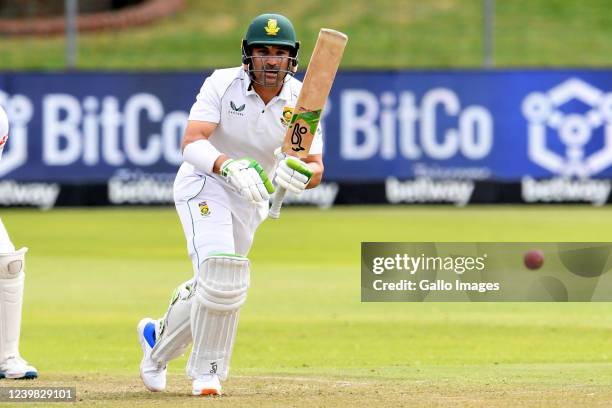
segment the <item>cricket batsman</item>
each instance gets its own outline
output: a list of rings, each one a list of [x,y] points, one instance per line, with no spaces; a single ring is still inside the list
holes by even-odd
[[[32,379],[38,376],[37,370],[21,357],[19,351],[19,344],[25,273],[25,255],[27,251],[26,247],[16,250],[0,218],[0,379]],[[8,139],[9,127],[8,119],[5,110],[0,106],[0,160],[5,145]]]
[[[268,175],[275,173],[275,184],[296,194],[319,184],[323,173],[321,133],[318,129],[306,159],[302,160],[279,153],[288,124],[302,85],[293,75],[297,69],[299,44],[292,24],[286,17],[276,14],[262,14],[252,21],[242,42],[242,65],[234,68],[215,70],[204,82],[191,109],[183,141],[183,162],[177,174],[174,186],[175,205],[185,234],[188,252],[193,265],[194,278],[180,285],[173,294],[166,315],[157,321],[147,317],[139,322],[137,332],[144,355],[140,367],[140,374],[146,388],[152,391],[163,391],[166,385],[166,367],[171,360],[183,354],[191,342],[193,346],[186,368],[188,376],[193,380],[192,393],[196,395],[220,395],[222,390],[221,381],[227,379],[232,351],[237,331],[240,308],[245,303],[250,280],[250,263],[247,257],[257,228],[267,216],[270,196],[275,190]]]

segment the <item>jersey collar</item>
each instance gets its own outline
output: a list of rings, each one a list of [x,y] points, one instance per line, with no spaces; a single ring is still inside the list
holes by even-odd
[[[251,87],[251,81],[250,77],[247,72],[243,69],[242,69],[241,73],[243,80],[244,91],[247,96],[256,94],[255,90]]]

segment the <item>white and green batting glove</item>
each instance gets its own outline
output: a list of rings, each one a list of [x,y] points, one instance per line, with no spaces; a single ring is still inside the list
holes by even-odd
[[[249,158],[243,158],[241,159],[228,159],[221,165],[220,174],[245,198],[255,203],[269,200],[270,196],[275,190],[265,171],[257,161]]]
[[[305,190],[313,175],[312,169],[304,162],[298,158],[290,156],[288,156],[279,161],[276,172],[275,181],[277,185],[295,194],[300,194]]]

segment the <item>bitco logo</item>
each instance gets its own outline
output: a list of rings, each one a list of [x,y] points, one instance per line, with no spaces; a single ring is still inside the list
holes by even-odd
[[[460,155],[471,160],[479,160],[485,158],[490,152],[493,146],[493,117],[488,109],[479,105],[462,106],[459,95],[451,89],[439,87],[428,90],[418,101],[415,94],[409,91],[395,92],[384,92],[380,95],[363,89],[349,89],[342,91],[340,99],[341,109],[340,153],[342,158],[348,160],[367,160],[378,156],[385,160],[393,160],[399,157],[414,160],[426,158],[444,160]],[[449,125],[448,120],[456,124]]]
[[[545,92],[533,92],[527,95],[522,104],[522,112],[528,123],[528,157],[533,162],[555,174],[566,177],[586,178],[601,172],[612,164],[612,93],[606,93],[577,78],[571,78]],[[587,146],[600,127],[603,134],[603,142],[597,150],[587,152]],[[572,109],[568,109],[569,104],[586,106],[581,113]],[[563,148],[559,149],[559,140]],[[557,149],[551,148],[556,143]]]
[[[5,107],[10,123],[10,134],[6,149],[0,162],[0,178],[21,167],[28,161],[28,152],[40,154],[43,165],[59,167],[80,164],[87,166],[107,165],[116,167],[125,165],[148,166],[163,162],[173,165],[181,164],[182,159],[180,145],[188,115],[182,111],[166,112],[161,99],[153,94],[139,93],[131,95],[124,101],[113,95],[100,97],[88,96],[81,99],[69,94],[46,94],[42,96],[40,109],[36,112],[34,102],[25,95],[10,95],[0,90],[0,105]],[[40,136],[35,128],[29,133],[35,133],[36,139],[28,136],[28,126],[31,120],[37,117],[40,124]],[[28,141],[32,144],[29,150]]]

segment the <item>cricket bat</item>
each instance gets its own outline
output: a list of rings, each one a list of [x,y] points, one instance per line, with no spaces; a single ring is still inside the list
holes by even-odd
[[[345,34],[335,30],[323,28],[320,32],[304,78],[303,84],[290,122],[285,135],[282,152],[289,155],[296,156],[302,159],[307,157],[320,120],[323,109],[328,97],[348,39]],[[283,200],[287,190],[279,187],[273,199],[269,213],[269,217],[275,219],[279,218]]]

